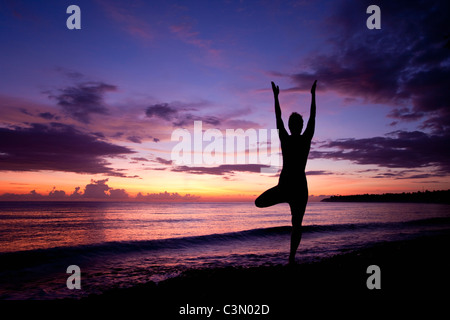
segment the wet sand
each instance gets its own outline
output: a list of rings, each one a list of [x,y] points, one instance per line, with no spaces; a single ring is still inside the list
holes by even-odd
[[[158,283],[150,282],[129,288],[112,289],[99,295],[91,295],[83,300],[91,301],[117,299],[122,300],[150,300],[153,305],[168,303],[182,306],[188,303],[198,304],[203,302],[216,303],[264,303],[299,302],[312,299],[322,300],[327,299],[337,300],[341,299],[360,300],[389,299],[449,299],[450,281],[449,277],[450,263],[448,248],[450,241],[450,235],[439,235],[419,238],[412,240],[379,244],[372,247],[349,253],[343,253],[314,263],[301,263],[301,256],[297,257],[299,264],[292,266],[284,265],[248,268],[233,267],[212,269],[191,270],[179,276]],[[380,281],[381,289],[368,289],[366,282],[369,276],[366,269],[372,264],[380,267]]]

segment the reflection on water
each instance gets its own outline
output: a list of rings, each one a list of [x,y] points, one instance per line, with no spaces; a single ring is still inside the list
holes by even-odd
[[[209,268],[225,266],[252,266],[282,264],[287,262],[290,234],[290,220],[289,207],[283,204],[264,209],[258,209],[251,203],[192,203],[160,204],[138,203],[0,203],[0,261],[0,299],[12,299],[77,297],[103,291],[116,286],[130,286],[140,282],[159,281],[176,275],[189,268]],[[303,239],[299,249],[299,262],[305,262],[319,260],[331,255],[369,246],[376,242],[403,240],[423,235],[450,232],[450,214],[447,205],[418,204],[344,203],[310,203],[307,208],[304,220]],[[65,286],[67,265],[78,264],[83,274],[82,290],[68,290]]]
[[[252,203],[113,203],[91,202],[55,202],[0,203],[0,219],[2,227],[0,233],[1,252],[6,252],[65,246],[73,246],[118,241],[133,241],[174,238],[223,233],[262,228],[290,225],[289,206],[284,204],[258,210]],[[324,225],[406,221],[434,217],[449,216],[448,206],[436,204],[350,203],[310,203],[307,208],[303,225]]]

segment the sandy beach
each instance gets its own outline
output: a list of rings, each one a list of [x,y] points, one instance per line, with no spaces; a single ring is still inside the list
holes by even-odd
[[[231,267],[211,269],[191,270],[179,276],[158,283],[150,282],[132,287],[112,289],[100,295],[91,295],[85,300],[149,300],[155,303],[159,301],[183,303],[194,302],[226,302],[239,301],[259,303],[274,301],[299,301],[313,299],[359,299],[367,300],[378,299],[449,299],[448,287],[450,283],[448,273],[450,265],[447,248],[450,239],[450,235],[441,235],[418,238],[413,240],[379,244],[359,251],[337,255],[318,262],[302,264],[300,258],[297,266],[282,265],[250,268]],[[366,269],[372,264],[380,267],[380,279],[381,289],[368,289],[366,283],[369,276]]]

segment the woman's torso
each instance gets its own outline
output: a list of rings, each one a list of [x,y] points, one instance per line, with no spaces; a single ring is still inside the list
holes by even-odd
[[[299,187],[306,186],[306,180],[305,169],[310,148],[311,140],[307,139],[302,135],[290,135],[281,140],[281,146],[283,158],[283,167],[279,179],[279,185],[291,187],[293,185],[297,185],[297,189]]]

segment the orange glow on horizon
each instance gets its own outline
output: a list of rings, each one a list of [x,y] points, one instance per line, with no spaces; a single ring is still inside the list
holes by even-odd
[[[77,187],[79,193],[84,193],[87,185],[103,182],[106,186],[106,197],[102,200],[123,201],[135,201],[138,194],[145,196],[152,195],[152,199],[157,199],[160,193],[178,194],[181,199],[195,200],[202,202],[213,202],[252,201],[264,191],[276,185],[278,181],[278,175],[238,172],[227,175],[215,175],[174,172],[167,170],[145,171],[136,171],[140,178],[113,177],[49,171],[33,172],[4,172],[0,179],[0,200],[5,200],[4,194],[23,195],[28,195],[32,192],[43,196],[45,200],[57,200],[57,196],[50,199],[49,194],[55,191],[64,191],[65,197],[61,200],[71,200],[70,195],[74,193]],[[320,196],[392,193],[413,192],[425,190],[445,190],[450,188],[449,183],[444,180],[430,184],[423,183],[419,180],[406,181],[402,179],[375,179],[371,176],[348,172],[346,166],[339,165],[334,167],[335,173],[314,174],[308,175],[309,196]],[[320,171],[320,167],[316,168],[313,161],[307,167],[311,172]],[[108,197],[115,192],[126,197]],[[181,198],[189,194],[194,198]]]

